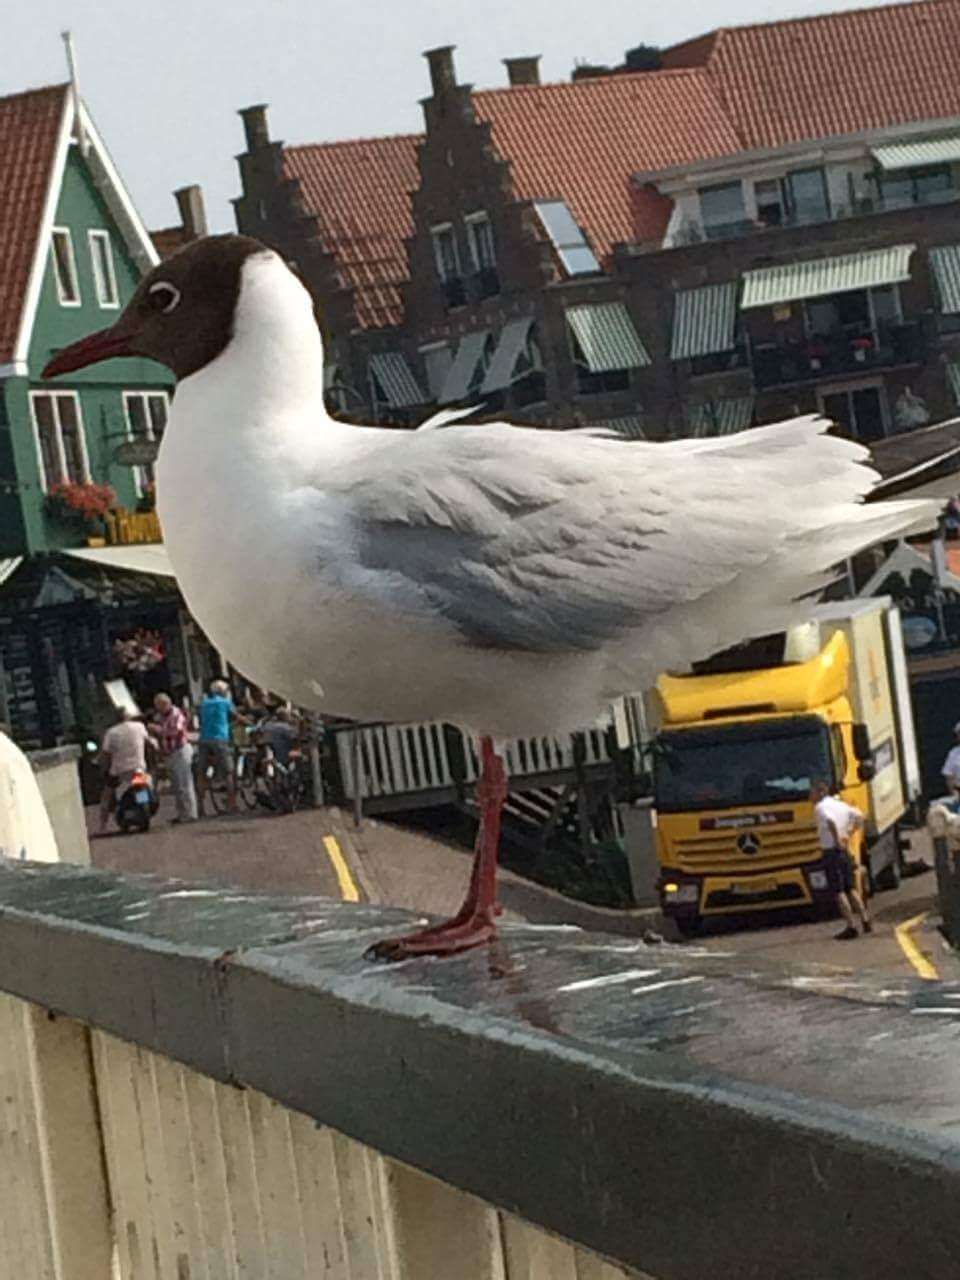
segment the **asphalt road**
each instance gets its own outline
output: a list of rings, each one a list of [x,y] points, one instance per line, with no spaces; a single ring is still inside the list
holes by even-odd
[[[96,866],[254,889],[396,905],[435,916],[452,914],[461,902],[469,875],[470,857],[464,850],[392,824],[368,820],[358,832],[339,810],[305,810],[292,815],[252,814],[207,818],[185,827],[170,824],[169,800],[165,798],[150,833],[92,840],[92,857]],[[775,915],[713,923],[697,944],[712,951],[761,956],[782,963],[820,964],[849,974],[870,971],[902,977],[960,977],[960,962],[945,947],[936,928],[934,875],[929,872],[905,879],[898,891],[881,893],[871,901],[876,931],[851,943],[834,940],[841,923]],[[508,872],[501,873],[501,899],[507,919],[541,924],[575,923],[587,929],[637,935],[657,924],[648,913],[609,912],[581,906]],[[923,833],[916,837],[916,852],[932,861]]]

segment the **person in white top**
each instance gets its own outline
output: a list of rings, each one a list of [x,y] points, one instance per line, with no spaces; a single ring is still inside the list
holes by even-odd
[[[855,887],[853,858],[849,851],[849,842],[854,833],[863,827],[864,819],[860,811],[831,794],[831,789],[826,781],[818,779],[812,783],[810,797],[813,804],[819,842],[823,855],[823,863],[830,889],[836,894],[838,908],[846,923],[844,930],[836,936],[839,941],[859,938],[854,911],[860,919],[864,933],[872,933],[872,925],[864,902]]]
[[[954,727],[956,742],[949,752],[945,760],[941,771],[945,781],[948,793],[955,797],[960,796],[960,721]]]
[[[109,816],[115,805],[116,794],[119,787],[137,772],[145,772],[147,767],[146,756],[148,751],[152,751],[152,744],[147,730],[142,721],[134,719],[127,707],[118,711],[118,720],[106,731],[101,746],[101,759],[104,770],[104,787],[101,798],[99,829],[97,835],[106,835]]]

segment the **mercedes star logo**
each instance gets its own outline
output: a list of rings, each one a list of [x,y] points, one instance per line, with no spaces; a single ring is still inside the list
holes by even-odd
[[[760,840],[754,833],[746,833],[739,836],[737,840],[737,845],[740,851],[747,855],[752,855],[758,852],[760,848]]]

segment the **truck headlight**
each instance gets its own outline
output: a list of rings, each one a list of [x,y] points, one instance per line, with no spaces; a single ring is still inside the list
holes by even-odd
[[[822,870],[815,870],[810,872],[808,877],[810,886],[813,889],[819,890],[826,889],[828,884],[826,872]]]
[[[676,904],[696,904],[699,899],[699,888],[697,884],[693,883],[678,884],[674,882],[669,882],[664,885],[664,892],[669,902]]]

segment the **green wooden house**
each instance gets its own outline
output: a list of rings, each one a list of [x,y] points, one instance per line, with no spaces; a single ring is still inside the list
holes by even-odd
[[[147,511],[152,475],[149,444],[163,434],[174,378],[164,367],[143,359],[114,360],[46,383],[39,374],[52,354],[75,339],[112,323],[159,255],[87,111],[69,83],[0,98],[0,719],[23,744],[36,746],[81,739],[103,726],[105,679],[126,677],[143,704],[149,701],[154,685],[183,692],[195,689],[202,675],[193,634],[163,548],[155,515]],[[74,497],[92,493],[86,486],[109,486],[115,496],[105,519],[92,525],[57,503],[58,486],[67,485]],[[165,659],[150,675],[124,670],[120,655],[140,633],[159,641]],[[138,441],[138,465],[131,465],[130,440]]]
[[[85,543],[89,530],[77,519],[57,518],[49,494],[59,484],[112,486],[120,512],[137,509],[150,478],[150,467],[135,468],[116,461],[117,446],[129,437],[154,437],[163,431],[173,381],[169,371],[147,360],[117,360],[45,384],[39,374],[51,354],[75,339],[113,322],[141,278],[159,258],[87,111],[69,85],[59,85],[0,99],[0,410],[0,556],[16,557]]]

